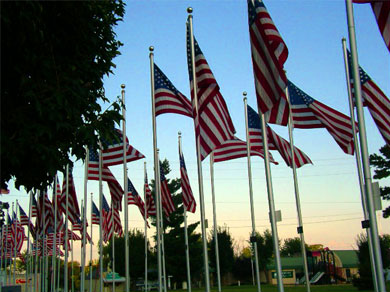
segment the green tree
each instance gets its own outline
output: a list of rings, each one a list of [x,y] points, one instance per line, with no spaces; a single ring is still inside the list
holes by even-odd
[[[233,239],[227,227],[226,226],[222,227],[218,226],[217,230],[218,244],[219,258],[220,270],[221,278],[227,274],[227,273],[232,272],[234,260],[234,256]],[[215,241],[214,232],[210,230],[210,238],[208,242],[210,267],[212,268],[215,280],[217,278],[217,274],[215,252],[216,254],[215,245]]]
[[[251,262],[252,255],[250,246],[242,249],[238,256],[237,255],[234,259],[234,264],[232,270],[233,274],[236,279],[241,281],[242,283],[247,282],[249,282],[248,283],[252,281],[252,261]],[[256,269],[255,268],[253,265],[253,269]],[[254,261],[253,264],[254,265]]]
[[[380,155],[376,154],[370,155],[370,165],[374,167],[374,179],[381,179],[386,178],[390,176],[390,148],[387,144],[379,149]],[[383,199],[390,201],[390,187],[386,186],[380,188],[380,194]],[[390,217],[390,205],[383,210],[383,217],[386,218]]]
[[[301,255],[301,241],[299,237],[294,237],[296,238],[289,238],[285,239],[281,248],[280,251],[281,256],[286,257],[302,256]],[[308,248],[307,244],[305,244],[306,248],[304,249],[308,250]]]
[[[270,262],[274,254],[273,245],[272,235],[270,231],[269,229],[265,230],[263,234],[261,234],[257,232],[255,234],[257,246],[259,263],[259,268],[265,272],[266,277],[268,278],[267,268],[267,266]],[[268,279],[267,280],[269,283]]]
[[[184,210],[182,202],[182,194],[178,192],[181,186],[179,178],[173,179],[169,179],[167,175],[171,172],[169,161],[165,159],[162,163],[162,172],[166,177],[169,190],[172,195],[172,199],[175,206],[175,211],[170,214],[169,218],[166,218],[165,213],[163,217],[164,229],[164,235],[165,257],[167,274],[173,276],[172,281],[180,286],[183,281],[187,281],[186,261],[185,250],[185,239],[183,221],[184,223]],[[202,270],[202,252],[201,237],[195,230],[199,223],[199,222],[187,225],[188,239],[190,259],[191,279],[193,281],[200,278],[200,274]],[[152,194],[155,195],[154,179],[151,183]],[[153,216],[153,225],[156,225],[156,221]]]
[[[2,188],[6,187],[11,178],[15,180],[16,187],[24,186],[27,190],[44,188],[51,183],[56,172],[64,170],[67,164],[71,164],[70,155],[83,160],[85,156],[85,145],[98,147],[98,136],[108,139],[114,138],[112,129],[121,119],[119,103],[115,102],[111,108],[102,113],[102,104],[109,101],[105,95],[103,84],[103,77],[111,73],[115,66],[113,60],[119,53],[118,49],[122,45],[116,38],[113,28],[124,16],[124,3],[120,0],[67,2],[39,1],[1,1],[1,22],[2,36],[1,53],[2,65],[1,84],[1,173],[0,182]]]
[[[361,233],[357,238],[356,243],[358,247],[357,254],[359,262],[358,269],[359,267],[359,277],[353,280],[353,284],[359,288],[359,290],[364,290],[373,289],[373,285],[371,268],[369,252],[368,243],[367,238],[365,234]],[[384,235],[380,236],[380,245],[382,256],[383,268],[386,269],[390,268],[390,237],[389,233]]]

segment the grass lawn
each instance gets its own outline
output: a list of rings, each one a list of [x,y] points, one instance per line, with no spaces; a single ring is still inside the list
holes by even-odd
[[[311,292],[336,292],[340,291],[345,292],[371,292],[374,290],[359,290],[351,285],[311,285]],[[248,285],[244,285],[239,287],[237,286],[232,286],[222,287],[222,292],[257,292],[257,287]],[[285,285],[284,288],[286,292],[306,292],[306,287],[301,285],[297,286],[293,286]],[[273,292],[273,291],[277,292],[277,287],[274,285],[261,285],[262,292]],[[204,289],[192,289],[192,291],[197,292],[204,291]],[[218,288],[212,288],[211,291],[216,292]],[[387,291],[390,291],[389,285],[387,285]]]

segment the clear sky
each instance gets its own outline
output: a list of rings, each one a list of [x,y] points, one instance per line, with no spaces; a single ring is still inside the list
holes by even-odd
[[[148,1],[127,1],[125,19],[116,28],[117,37],[124,45],[120,49],[121,55],[114,60],[115,65],[114,74],[106,78],[104,84],[107,96],[112,102],[120,93],[120,84],[126,84],[127,133],[132,145],[145,155],[149,177],[153,177],[152,169],[153,159],[150,81],[149,46],[155,46],[155,62],[182,93],[189,97],[189,84],[186,55],[185,26],[187,16],[186,7],[191,6],[194,10],[194,33],[225,98],[239,138],[245,139],[244,112],[242,92],[248,91],[248,104],[256,109],[249,38],[246,1],[221,0],[205,1],[154,0]],[[312,97],[344,113],[349,114],[341,39],[348,36],[344,0],[267,0],[265,4],[289,50],[289,56],[285,64],[288,78]],[[362,231],[360,222],[363,218],[354,156],[345,155],[325,129],[311,130],[296,129],[294,133],[294,143],[312,159],[314,165],[307,165],[298,170],[298,176],[306,242],[310,244],[322,244],[333,249],[350,249],[354,247],[357,234]],[[228,226],[238,246],[246,245],[251,227],[246,157],[228,162],[223,162],[215,165],[215,183],[218,225]],[[386,94],[390,94],[389,53],[380,34],[370,5],[354,5],[359,61],[364,69]],[[157,134],[161,157],[170,160],[172,171],[168,178],[180,177],[177,147],[177,131],[183,132],[183,150],[193,191],[198,202],[198,187],[193,123],[191,119],[179,115],[168,114],[157,117]],[[297,224],[292,173],[277,152],[272,153],[280,164],[272,167],[272,172],[276,209],[282,211],[283,220],[278,225],[279,239],[295,237]],[[270,227],[264,169],[264,162],[256,156],[252,161],[256,225],[260,232]],[[366,109],[365,112],[369,150],[373,154],[385,143]],[[203,164],[206,217],[212,227],[212,212],[209,162],[207,158]],[[143,160],[128,164],[129,176],[139,193],[143,195]],[[25,191],[11,188],[11,195],[2,196],[1,200],[10,202],[19,199],[23,208],[28,211],[28,197]],[[83,165],[77,161],[74,174],[79,201],[83,198]],[[129,228],[143,228],[142,218],[135,206],[129,206]],[[88,193],[93,192],[97,204],[98,182],[88,182]],[[379,231],[389,233],[390,227],[388,219],[379,221]],[[278,134],[288,139],[287,127],[271,126]],[[119,182],[123,182],[122,166],[117,166],[112,169]],[[199,203],[197,213],[189,215],[189,222],[199,221]],[[383,186],[390,183],[389,179],[379,182]],[[98,235],[95,225],[94,238]],[[109,191],[105,188],[106,197]]]

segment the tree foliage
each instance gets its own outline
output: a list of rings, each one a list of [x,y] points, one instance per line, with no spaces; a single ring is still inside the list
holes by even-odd
[[[257,232],[255,234],[257,246],[259,263],[259,268],[265,272],[266,272],[267,266],[270,262],[272,257],[274,254],[272,235],[270,231],[270,230],[267,229],[261,234]]]
[[[375,154],[370,155],[370,165],[374,167],[375,172],[374,177],[376,179],[382,179],[390,176],[390,147],[386,144],[385,146],[381,147],[379,151],[380,151],[381,155]],[[383,199],[390,201],[390,187],[386,186],[380,188],[380,193]],[[386,218],[390,217],[390,206],[389,206],[383,210],[383,217]]]
[[[362,233],[357,238],[356,243],[358,247],[357,253],[359,262],[358,269],[359,267],[359,277],[353,280],[354,285],[358,287],[360,290],[364,290],[373,289],[373,285],[371,267],[370,260],[368,243],[366,235]],[[380,245],[382,256],[383,268],[386,269],[390,268],[390,237],[389,233],[379,237],[380,241]]]
[[[1,186],[5,188],[11,178],[15,180],[16,187],[24,186],[27,190],[43,188],[51,182],[56,172],[64,170],[67,164],[71,164],[70,155],[80,159],[85,158],[85,145],[97,147],[98,135],[106,139],[113,139],[112,127],[120,121],[120,105],[116,103],[102,114],[101,104],[109,101],[105,95],[103,85],[103,76],[110,74],[115,66],[112,60],[118,55],[121,44],[116,38],[113,28],[124,16],[124,5],[122,0],[90,1],[69,2],[35,1],[1,1],[2,48],[1,53],[2,65],[1,84]]]
[[[252,256],[252,252],[250,247],[247,247],[242,249],[239,255],[235,257],[232,271],[235,278],[243,283],[247,282],[247,283],[251,282],[252,274],[252,266],[253,264],[253,269],[255,269],[254,264],[255,263],[251,261]]]
[[[281,256],[286,257],[288,257],[301,256],[302,252],[301,251],[301,241],[299,237],[294,237],[296,238],[289,238],[285,239],[281,248],[280,251]],[[306,243],[306,250],[308,250],[308,247]]]

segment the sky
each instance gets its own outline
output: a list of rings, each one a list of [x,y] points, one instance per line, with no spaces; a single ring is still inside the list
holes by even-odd
[[[120,95],[121,83],[126,85],[126,132],[131,144],[145,155],[146,159],[128,163],[128,174],[139,193],[143,195],[144,161],[146,161],[149,178],[153,177],[153,153],[149,47],[154,46],[154,61],[180,91],[189,98],[189,83],[186,54],[185,24],[187,19],[187,7],[193,7],[194,34],[221,89],[237,132],[236,136],[245,140],[244,109],[242,91],[248,92],[248,104],[256,109],[256,103],[249,37],[246,1],[224,0],[201,1],[157,0],[144,1],[134,0],[126,2],[126,13],[124,19],[115,29],[118,40],[122,41],[121,55],[114,59],[115,67],[114,74],[104,78],[106,96],[113,102]],[[288,78],[309,95],[321,102],[349,116],[349,111],[341,39],[348,36],[345,3],[340,0],[269,0],[264,3],[290,52],[285,66]],[[306,244],[321,244],[332,249],[354,249],[357,235],[362,232],[360,223],[363,218],[355,158],[344,153],[325,129],[295,129],[293,142],[311,158],[313,165],[306,165],[298,170],[298,179]],[[228,226],[237,247],[247,246],[251,227],[247,167],[246,157],[232,161],[218,163],[214,166],[216,205],[218,226]],[[171,114],[157,116],[157,141],[161,157],[169,160],[172,171],[166,178],[180,178],[177,144],[177,132],[182,131],[183,150],[193,192],[198,204],[196,213],[188,216],[189,223],[200,220],[198,183],[193,122],[187,117]],[[370,5],[355,5],[354,9],[359,63],[385,93],[390,95],[390,64],[389,53],[380,34]],[[296,237],[297,220],[292,172],[285,164],[279,154],[274,151],[273,156],[280,164],[271,168],[276,209],[282,212],[282,221],[278,223],[279,239]],[[256,225],[259,232],[270,229],[264,163],[259,157],[253,157],[252,168]],[[366,109],[365,114],[369,153],[376,153],[385,143]],[[209,158],[202,163],[203,168],[205,207],[210,233],[212,225],[212,212]],[[23,190],[16,190],[11,184],[11,194],[2,196],[0,200],[12,202],[17,198],[24,210],[28,211],[28,194]],[[75,163],[74,176],[79,202],[83,199],[84,166],[79,160]],[[129,206],[129,227],[143,229],[142,218],[136,206]],[[88,214],[90,214],[90,193],[94,194],[94,201],[98,206],[98,182],[88,182]],[[379,233],[390,233],[389,219],[378,219]],[[271,125],[277,133],[288,140],[288,132],[286,127]],[[122,165],[111,168],[119,182],[123,183]],[[380,180],[380,186],[389,185],[390,179]],[[79,258],[79,245],[75,245],[75,259]],[[98,227],[94,225],[93,238],[98,237]],[[151,236],[156,232],[153,228],[147,232]],[[94,258],[98,254],[94,246]],[[108,190],[105,186],[104,191],[108,197]],[[384,208],[389,203],[382,202]]]

